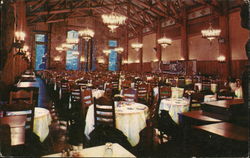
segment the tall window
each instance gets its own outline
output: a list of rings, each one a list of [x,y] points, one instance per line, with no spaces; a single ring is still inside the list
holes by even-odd
[[[111,53],[109,55],[109,70],[112,71],[117,71],[118,69],[118,65],[117,60],[118,56],[117,52],[112,49],[111,48]],[[109,44],[108,42],[110,48],[118,47],[117,46],[117,41],[115,40],[109,40]]]
[[[69,49],[67,52],[66,57],[66,69],[69,70],[78,70],[79,59],[79,55],[77,55],[73,52],[75,51],[77,52],[79,51],[78,48],[78,44],[76,44],[71,48],[73,49]],[[78,38],[78,32],[73,30],[69,31],[67,33],[67,38]]]
[[[35,66],[35,70],[42,70],[46,69],[46,61],[47,45],[47,38],[45,34],[35,34],[35,39],[36,45],[35,43],[36,57]]]

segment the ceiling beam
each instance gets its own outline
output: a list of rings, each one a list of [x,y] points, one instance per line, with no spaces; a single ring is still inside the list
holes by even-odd
[[[34,6],[35,7],[32,7],[31,11],[34,11],[39,8],[47,2],[47,0],[41,0],[37,2]]]

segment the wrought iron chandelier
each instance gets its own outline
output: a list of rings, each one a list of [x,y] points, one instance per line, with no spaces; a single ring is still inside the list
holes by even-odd
[[[85,40],[86,41],[87,41],[94,37],[94,33],[95,34],[93,30],[88,28],[84,29],[79,31],[79,36]]]
[[[221,30],[219,29],[215,29],[213,28],[211,23],[208,25],[210,25],[208,29],[201,30],[202,36],[204,38],[208,39],[210,42],[214,39],[219,37],[221,32]]]
[[[117,27],[118,29],[119,25],[125,24],[125,22],[127,18],[127,17],[117,13],[113,11],[109,14],[104,14],[102,15],[102,19],[104,23],[105,24],[109,27],[111,32],[114,32],[116,29]]]
[[[161,38],[157,40],[158,44],[159,44],[164,48],[165,48],[170,45],[172,44],[172,40],[169,38],[165,37],[165,34],[164,37]]]
[[[138,51],[142,48],[143,44],[141,43],[135,42],[137,43],[133,43],[132,42],[131,47],[137,51]]]

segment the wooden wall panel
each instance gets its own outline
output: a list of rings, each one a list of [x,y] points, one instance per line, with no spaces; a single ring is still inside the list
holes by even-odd
[[[243,73],[246,69],[246,68],[248,61],[246,60],[233,60],[232,63],[231,68],[232,66],[232,72],[231,70],[232,74],[232,77],[238,78],[242,78],[241,77]]]
[[[152,62],[145,62],[147,63],[143,63],[143,72],[152,72],[151,63]]]
[[[209,42],[209,40],[202,38],[201,35],[195,35],[197,36],[193,36],[189,37],[189,59],[192,60],[196,60],[209,61],[217,60],[217,58],[219,55],[219,45],[217,41],[217,40],[212,41],[212,43]]]
[[[139,56],[140,58],[139,51],[138,52],[133,49],[132,49],[131,45],[133,42],[137,42],[138,40],[136,39],[138,38],[129,40],[128,53],[128,62],[130,63],[134,63],[138,61],[139,61]]]
[[[232,56],[232,60],[247,60],[247,57],[245,51],[245,44],[248,39],[249,33],[249,31],[241,27],[240,13],[238,12],[234,12],[229,15],[229,35],[231,50]]]
[[[173,40],[172,45],[165,48],[162,48],[162,61],[165,61],[178,60],[182,59],[181,52],[181,40],[179,39],[175,40]]]
[[[197,73],[205,74],[218,75],[221,77],[223,77],[224,72],[226,69],[226,65],[225,63],[221,63],[217,61],[197,61]],[[231,67],[232,71],[232,77],[239,78],[241,78],[243,71],[244,71],[247,64],[247,60],[233,60],[232,63]]]
[[[156,60],[157,60],[156,53],[154,49],[156,46],[156,34],[154,33],[152,34],[150,34],[143,37],[143,60],[144,64],[146,62],[150,62]]]

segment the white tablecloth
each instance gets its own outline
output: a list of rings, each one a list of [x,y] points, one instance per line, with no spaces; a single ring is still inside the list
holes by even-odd
[[[52,120],[50,114],[49,110],[48,110],[44,108],[35,107],[37,108],[35,108],[35,112],[34,123],[33,132],[40,137],[40,141],[43,142],[48,135],[49,133],[49,125],[50,125]]]
[[[105,92],[104,90],[94,89],[92,91],[92,97],[95,98],[93,97],[99,98],[103,96]]]
[[[172,119],[177,123],[179,123],[179,118],[178,114],[180,113],[187,112],[189,110],[189,106],[190,102],[188,99],[184,98],[167,98],[169,99],[165,99],[161,100],[160,106],[159,109],[159,114],[161,110],[165,110],[170,112],[169,113]]]
[[[105,145],[100,145],[102,146],[99,146],[83,149],[79,151],[80,153],[79,157],[104,157],[105,147]],[[125,158],[132,157],[136,157],[120,145],[116,143],[115,143],[112,145],[113,153],[112,157],[127,157]],[[54,154],[43,156],[44,157],[61,157],[61,153],[56,153],[58,154]]]
[[[216,101],[217,100],[216,95],[205,95],[204,98],[204,102]]]
[[[116,128],[120,130],[124,133],[124,135],[128,137],[128,141],[130,142],[132,146],[134,146],[139,143],[140,136],[139,135],[140,131],[146,127],[146,121],[148,109],[148,107],[142,104],[132,102],[131,104],[127,104],[127,106],[124,102],[121,107],[116,107]],[[95,106],[91,105],[88,110],[86,118],[85,132],[84,132],[87,137],[89,138],[89,134],[94,130],[94,107]]]

